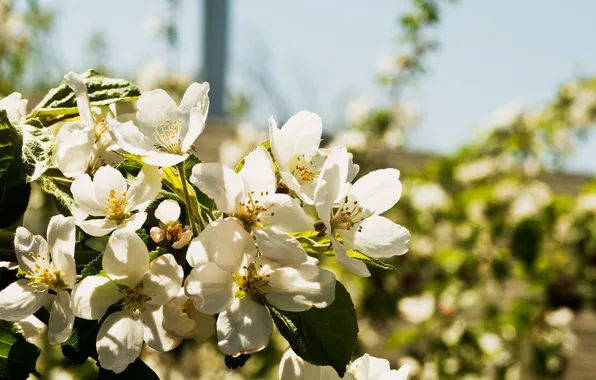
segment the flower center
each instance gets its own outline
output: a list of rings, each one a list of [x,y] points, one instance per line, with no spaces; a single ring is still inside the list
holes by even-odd
[[[93,128],[93,132],[95,137],[95,142],[97,143],[101,138],[104,133],[107,132],[108,128],[106,124],[106,120],[105,119],[101,119],[97,124],[95,124]]]
[[[182,120],[178,120],[170,121],[172,120],[167,120],[158,126],[154,126],[154,130],[153,136],[157,143],[157,147],[165,149],[168,153],[175,154],[181,154],[181,141],[180,137]]]
[[[28,287],[35,287],[39,285],[42,285],[56,291],[67,288],[67,284],[61,279],[60,270],[54,269],[53,264],[49,262],[49,266],[42,269],[39,263],[36,262],[34,271],[29,271],[25,273],[25,278],[29,279]],[[37,260],[45,261],[45,259],[38,254],[37,256]],[[34,253],[30,251],[29,256],[31,257],[35,257]],[[33,293],[38,293],[37,288]]]
[[[131,289],[126,287],[121,288],[121,293],[123,293],[124,297],[121,303],[123,310],[132,315],[138,315],[143,312],[145,308],[144,305],[145,302],[151,299],[149,296],[142,294],[143,287],[141,282],[135,289]]]
[[[349,230],[355,226],[358,223],[363,220],[368,216],[363,211],[365,210],[360,206],[358,205],[358,201],[349,202],[348,197],[349,196],[345,196],[343,200],[331,221],[332,228],[335,228]],[[358,232],[362,232],[362,227],[361,224],[358,228]]]
[[[315,164],[312,159],[306,159],[304,153],[303,155],[296,156],[296,164],[292,172],[292,174],[296,179],[301,186],[311,182],[318,176],[320,171]]]
[[[127,192],[122,192],[118,197],[114,189],[111,189],[109,196],[107,201],[108,205],[104,207],[106,214],[108,219],[116,220],[119,225],[125,219],[130,215],[126,212],[127,200]]]
[[[175,242],[181,239],[183,230],[183,225],[180,223],[172,225],[166,227],[166,239],[170,242]]]
[[[263,275],[259,274],[255,264],[253,263],[243,267],[244,271],[244,275],[238,274],[232,274],[235,281],[238,286],[235,296],[237,298],[241,298],[247,295],[254,294],[263,294],[263,289],[268,283],[269,274]]]
[[[250,192],[245,200],[240,202],[240,211],[234,215],[243,223],[245,229],[249,230],[254,226],[260,223],[259,215],[264,212],[268,210],[271,206],[267,207],[262,206],[264,197],[268,196],[269,192],[260,192],[260,198],[255,198],[254,191]],[[275,215],[272,211],[271,216]]]

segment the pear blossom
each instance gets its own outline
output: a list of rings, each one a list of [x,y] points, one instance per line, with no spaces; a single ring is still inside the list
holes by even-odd
[[[232,270],[224,270],[218,265],[218,261],[209,261],[195,266],[185,281],[185,291],[198,311],[207,314],[218,314],[216,326],[219,348],[225,354],[235,356],[259,351],[266,347],[273,329],[273,323],[267,310],[260,299],[264,298],[269,303],[282,310],[297,312],[309,310],[313,307],[325,308],[335,300],[335,277],[332,273],[317,266],[318,260],[311,258],[306,262],[293,266],[284,265],[263,256],[256,257],[251,253],[247,253],[240,264]]]
[[[365,277],[371,274],[363,262],[349,257],[346,249],[355,249],[371,257],[381,258],[404,254],[408,249],[410,234],[407,229],[380,215],[394,205],[400,199],[402,188],[397,169],[383,169],[374,171],[357,180],[346,192],[346,180],[348,173],[337,161],[328,159],[321,171],[315,191],[314,198],[318,215],[333,246],[337,260],[340,264],[353,273]],[[337,235],[342,239],[343,244],[338,240]]]
[[[201,250],[215,255],[205,247],[211,241],[216,241],[216,245],[226,246],[226,240],[223,236],[234,237],[235,240],[245,239],[252,243],[251,233],[261,253],[271,259],[290,264],[298,264],[307,261],[307,255],[304,249],[296,239],[287,233],[312,230],[313,226],[311,221],[300,206],[300,201],[285,194],[276,193],[277,183],[272,160],[268,152],[261,146],[246,156],[244,166],[239,173],[223,165],[216,163],[201,163],[193,167],[190,182],[215,201],[219,210],[227,216],[222,220],[214,222],[192,241],[188,251]],[[233,253],[223,252],[228,256],[226,269],[237,266],[242,258],[242,243],[235,244],[231,249]],[[190,264],[197,265],[198,261]],[[206,253],[201,257],[207,257]]]
[[[71,306],[71,296],[67,290],[75,285],[76,277],[76,266],[74,257],[75,245],[75,222],[73,218],[59,215],[51,218],[47,230],[47,241],[39,235],[34,235],[25,228],[21,227],[17,228],[14,243],[15,251],[20,268],[25,274],[25,278],[14,282],[0,292],[0,320],[19,321],[33,314],[44,305],[51,304],[48,333],[51,344],[62,344],[71,334],[75,316]],[[55,292],[56,296],[52,303],[50,291]]]
[[[92,180],[88,174],[84,174],[76,178],[71,186],[75,207],[74,215],[77,220],[77,225],[88,234],[94,236],[104,236],[116,229],[126,229],[137,230],[142,226],[147,217],[145,210],[148,205],[157,195],[161,189],[161,183],[162,175],[157,168],[145,164],[135,180],[128,187],[124,177],[119,171],[109,166],[104,166],[98,169]],[[101,218],[87,219],[89,216]]]
[[[144,92],[137,102],[136,125],[131,121],[124,123],[113,121],[110,127],[110,133],[115,142],[126,152],[142,156],[145,163],[156,166],[173,166],[185,160],[188,156],[189,150],[204,129],[209,106],[209,100],[208,96],[209,84],[205,83],[192,83],[186,91],[179,105],[162,89]]]
[[[179,221],[181,210],[179,204],[174,200],[170,199],[166,199],[159,204],[155,211],[155,216],[160,222],[160,226],[151,227],[150,236],[155,243],[159,243],[165,239],[167,241],[172,244],[173,249],[179,249],[189,244],[193,234],[190,229],[185,229],[184,227]]]
[[[195,308],[191,300],[185,293],[183,288],[181,288],[179,294],[163,307],[163,326],[169,332],[181,338],[193,338],[199,343],[204,341],[210,337],[215,333],[215,318],[211,315],[202,313]]]
[[[398,304],[399,311],[404,317],[408,321],[415,324],[421,323],[431,318],[435,311],[435,298],[430,292],[417,297],[405,297],[400,300]]]
[[[71,72],[64,76],[64,81],[74,92],[81,121],[68,122],[61,126],[56,135],[53,151],[53,158],[56,165],[66,177],[77,177],[88,171],[92,172],[105,163],[108,157],[108,161],[113,160],[113,156],[109,156],[109,152],[119,149],[108,133],[106,118],[96,119],[90,105],[87,89],[83,80],[77,73]],[[115,107],[109,111],[115,115]]]
[[[159,351],[167,351],[172,349],[179,343],[180,339],[166,331],[163,326],[163,306],[179,294],[183,279],[183,271],[171,254],[165,254],[150,262],[148,250],[141,238],[132,231],[126,230],[117,230],[112,233],[102,258],[103,275],[86,276],[72,291],[73,308],[77,317],[90,320],[100,319],[111,305],[121,306],[121,310],[108,315],[97,334],[96,348],[101,366],[117,373],[121,372],[139,356],[144,341],[152,348]]]
[[[406,380],[410,370],[409,365],[404,365],[398,370],[391,370],[389,361],[385,359],[373,357],[367,354],[354,360],[348,367],[346,372],[343,377],[339,377],[336,371],[330,366],[316,366],[305,361],[301,358],[292,350],[288,349],[284,354],[281,360],[279,370],[279,379],[282,380]]]
[[[6,110],[8,119],[12,124],[24,124],[26,116],[26,109],[28,102],[26,99],[22,99],[22,94],[15,92],[1,99],[0,100],[0,109]]]

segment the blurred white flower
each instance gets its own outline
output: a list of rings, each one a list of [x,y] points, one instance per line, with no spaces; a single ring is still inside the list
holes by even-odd
[[[401,299],[398,304],[398,309],[404,318],[411,323],[418,324],[423,322],[431,318],[435,311],[435,297],[431,293],[427,293],[420,296],[414,297],[406,297]]]
[[[6,110],[8,118],[11,124],[24,124],[26,116],[26,111],[28,100],[22,98],[22,94],[15,92],[1,99],[0,100],[0,109]]]
[[[572,133],[572,131],[566,128],[560,128],[555,130],[552,139],[553,147],[560,153],[568,154],[573,152],[575,144],[575,139]]]
[[[523,107],[522,103],[518,101],[512,101],[503,105],[493,112],[486,121],[481,124],[481,129],[486,130],[491,130],[497,128],[507,128],[512,123],[521,115]]]
[[[393,128],[384,134],[382,141],[384,146],[389,148],[394,149],[404,144],[405,138],[404,134],[402,130],[398,128]]]
[[[353,125],[357,124],[361,122],[367,118],[372,109],[372,105],[369,99],[365,97],[359,97],[349,102],[346,108],[346,121],[348,125]]]
[[[537,215],[539,211],[548,205],[552,200],[552,192],[549,186],[541,182],[535,182],[530,185],[524,187],[520,193],[510,206],[509,215],[512,221],[519,221],[525,218]]]
[[[574,314],[572,310],[568,308],[561,308],[554,311],[548,312],[545,316],[545,321],[550,325],[557,328],[565,328],[571,323],[574,318]]]
[[[570,107],[569,112],[570,121],[574,124],[575,127],[587,127],[591,122],[590,112],[593,112],[596,106],[596,92],[590,89],[580,89],[576,94]]]
[[[459,342],[465,330],[465,323],[462,321],[455,321],[452,325],[442,331],[441,335],[442,339],[447,346],[451,347],[456,346]]]
[[[143,28],[149,37],[153,37],[160,33],[163,27],[163,22],[162,18],[159,17],[154,15],[147,18],[143,24]]]
[[[147,63],[143,66],[137,71],[137,80],[136,82],[140,91],[150,91],[155,89],[165,80],[166,76],[166,67],[165,63],[161,60],[154,60]]]
[[[473,182],[479,180],[483,179],[495,173],[496,165],[495,160],[491,157],[484,157],[468,163],[461,164],[457,167],[455,171],[454,176],[457,181],[465,184]]]
[[[596,211],[596,193],[591,193],[593,194],[584,194],[580,195],[577,199],[577,206],[576,210],[579,211]]]
[[[341,145],[345,147],[350,150],[361,151],[366,148],[367,141],[367,137],[362,131],[358,130],[343,130],[336,133],[333,140],[333,144]]]
[[[480,346],[484,353],[490,356],[495,355],[500,352],[503,348],[503,343],[500,337],[493,333],[484,333],[479,337],[478,342]]]
[[[376,59],[376,68],[377,74],[383,77],[388,77],[394,75],[397,71],[397,58],[392,55],[379,55]]]
[[[413,102],[396,101],[391,104],[391,110],[400,128],[404,129],[416,127],[419,123],[420,119],[420,108],[418,104]]]
[[[248,154],[255,146],[260,144],[268,139],[268,134],[266,129],[260,128],[250,122],[243,122],[238,125],[234,140],[224,141],[219,147],[219,157],[221,163],[231,168],[235,168],[242,158]]]
[[[432,183],[427,183],[425,184],[412,186],[410,190],[410,196],[413,207],[419,211],[425,211],[430,212],[444,210],[449,204],[450,200],[448,195],[439,184]]]

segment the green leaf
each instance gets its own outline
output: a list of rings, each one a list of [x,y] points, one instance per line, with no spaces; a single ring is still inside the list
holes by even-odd
[[[523,263],[526,269],[531,272],[539,254],[543,239],[543,233],[540,221],[536,219],[527,219],[518,224],[513,234],[511,242],[511,249],[512,255]]]
[[[298,313],[282,311],[270,305],[267,306],[278,330],[289,343],[294,352],[309,363],[321,366],[329,365],[335,369],[340,377],[343,376],[354,352],[357,341],[358,329],[356,312],[349,294],[345,288],[340,282],[336,282],[335,301],[326,308],[322,309],[313,308],[305,312]]]
[[[79,318],[75,318],[72,335],[62,344],[62,351],[63,355],[78,364],[82,364],[90,357],[97,359],[96,344],[97,333],[105,320],[110,314],[118,310],[117,307],[112,306],[107,311],[105,315],[99,320],[87,320]]]
[[[291,235],[297,239],[308,253],[318,255],[335,256],[335,253],[329,239],[325,236],[320,236],[320,232],[314,231],[308,231],[306,232],[292,233]],[[356,250],[347,250],[348,256],[359,260],[367,264],[386,270],[395,270],[395,267],[378,259],[370,257]]]
[[[103,253],[100,253],[100,254],[87,264],[84,266],[82,271],[81,272],[81,277],[84,278],[88,276],[95,275],[99,275],[102,269],[102,261]]]
[[[134,380],[159,380],[159,378],[155,372],[147,365],[141,359],[137,358],[134,362],[129,365],[124,371],[118,374],[100,367],[99,368],[97,379],[100,380],[123,379]]]
[[[155,260],[156,259],[164,254],[168,253],[167,252],[164,248],[160,247],[158,247],[154,250],[149,252],[149,256],[151,261]]]
[[[23,125],[21,129],[22,139],[23,143],[22,147],[21,158],[26,176],[26,182],[36,181],[46,171],[51,164],[53,140],[53,135],[49,129],[36,127],[29,125]]]
[[[24,337],[16,325],[8,321],[0,320],[0,378],[7,379],[26,379],[30,373],[35,372],[35,365],[40,353],[40,349],[34,345],[26,341]]]
[[[43,191],[51,196],[59,212],[64,215],[72,215],[72,209],[74,202],[73,198],[70,192],[70,186],[73,181],[63,178],[51,176],[46,174],[40,176],[37,182]]]
[[[0,109],[0,179],[8,169],[15,157],[15,150],[18,151],[19,139],[15,129],[10,122],[6,110]]]
[[[90,102],[92,106],[107,106],[114,103],[124,101],[131,101],[140,96],[140,92],[136,86],[130,82],[125,80],[106,77],[93,70],[88,70],[80,75],[86,85]],[[63,82],[56,88],[51,89],[41,102],[37,105],[28,118],[39,118],[46,126],[55,122],[78,115],[78,111],[74,92]]]
[[[23,184],[13,185],[0,188],[0,229],[5,229],[13,225],[21,219],[27,208],[29,202],[31,187],[29,183],[25,183]]]

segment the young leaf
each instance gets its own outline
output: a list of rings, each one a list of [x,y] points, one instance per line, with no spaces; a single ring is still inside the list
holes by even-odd
[[[97,379],[100,380],[125,379],[132,380],[159,380],[159,378],[155,372],[147,365],[141,359],[137,358],[134,362],[129,365],[122,373],[116,374],[112,371],[99,367]]]
[[[7,321],[0,320],[0,378],[7,379],[26,379],[30,373],[35,372],[35,367],[37,359],[40,353],[40,349],[34,345],[26,341],[16,325]]]
[[[313,308],[305,312],[298,313],[282,311],[270,305],[267,306],[278,330],[289,343],[294,352],[307,362],[321,366],[329,365],[335,369],[340,377],[344,375],[354,351],[357,341],[358,328],[356,312],[349,294],[341,283],[336,282],[336,290],[335,301],[326,308],[322,309]]]
[[[309,231],[307,232],[292,233],[292,235],[299,241],[306,251],[307,253],[311,254],[331,256],[335,255],[333,248],[329,239],[325,236],[319,236],[320,233],[316,231]],[[395,270],[395,267],[378,259],[366,255],[356,250],[347,250],[348,256],[359,260],[367,264],[387,270]]]
[[[133,84],[125,80],[106,77],[93,70],[89,70],[81,74],[87,88],[90,102],[92,106],[106,106],[118,102],[135,100],[140,94],[138,88]],[[78,115],[75,96],[73,91],[63,82],[57,88],[51,89],[41,102],[37,105],[28,118],[39,118],[46,126],[65,119]]]

